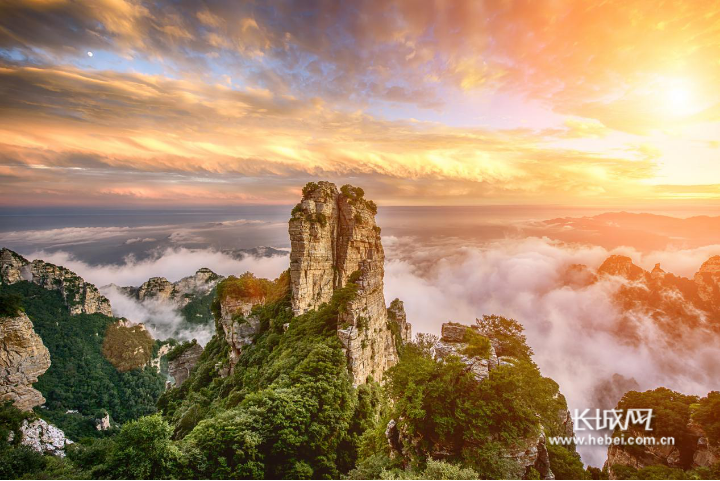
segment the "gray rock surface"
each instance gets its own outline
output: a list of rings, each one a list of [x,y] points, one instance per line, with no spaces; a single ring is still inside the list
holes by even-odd
[[[32,387],[33,383],[37,382],[39,376],[49,368],[51,363],[48,349],[44,345],[41,338],[35,332],[31,321],[24,312],[20,312],[17,316],[0,318],[0,401],[11,400],[19,410],[31,410],[34,406],[42,405],[45,401],[41,393]]]
[[[65,448],[74,442],[66,438],[63,431],[41,419],[32,421],[24,420],[20,428],[21,434],[21,444],[29,447],[35,451],[44,454],[51,454],[61,457],[65,457]]]
[[[0,280],[5,284],[12,284],[24,280],[32,282],[46,289],[60,292],[63,297],[71,315],[100,313],[109,316],[113,316],[109,300],[99,293],[98,289],[92,284],[88,283],[69,269],[39,260],[29,261],[11,250],[4,248],[0,252]]]
[[[168,361],[168,373],[175,381],[175,387],[179,387],[186,380],[197,363],[203,351],[203,347],[198,344],[194,344],[183,352],[182,354],[175,359]]]

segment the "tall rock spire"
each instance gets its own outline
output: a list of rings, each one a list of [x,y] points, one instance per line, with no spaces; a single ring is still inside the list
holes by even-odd
[[[303,199],[293,210],[289,228],[291,242],[290,271],[293,312],[300,315],[330,300],[335,290],[345,287],[351,280],[359,286],[357,296],[349,302],[339,319],[338,334],[347,354],[349,370],[356,385],[365,382],[368,377],[380,380],[384,371],[398,360],[395,337],[407,338],[410,333],[403,316],[401,329],[393,329],[392,323],[396,323],[396,316],[389,322],[383,291],[384,253],[380,238],[380,228],[375,224],[376,205],[365,198],[362,189],[346,185],[339,191],[334,184],[327,182],[307,184],[303,190]]]

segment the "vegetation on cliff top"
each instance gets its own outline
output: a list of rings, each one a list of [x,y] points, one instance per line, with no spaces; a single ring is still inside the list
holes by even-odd
[[[537,366],[528,359],[520,359],[512,365],[502,365],[491,371],[488,379],[478,382],[460,359],[452,356],[442,360],[433,357],[431,352],[434,336],[419,336],[418,341],[404,346],[400,362],[388,371],[386,379],[387,408],[382,419],[363,437],[363,458],[353,476],[381,477],[393,472],[399,478],[419,476],[426,470],[436,453],[441,453],[441,459],[460,469],[468,469],[484,478],[498,479],[520,477],[527,474],[504,456],[510,446],[518,446],[539,435],[541,423],[547,435],[561,434],[563,428],[557,414],[567,407],[555,381],[541,376]],[[401,438],[397,441],[402,447],[403,457],[391,456],[385,431],[389,419],[395,419]],[[511,321],[493,316],[492,326],[503,326],[502,332],[508,335],[512,326],[517,333],[515,347],[522,353],[529,350],[524,343],[521,325],[514,326]],[[470,346],[474,352],[489,353],[490,346],[487,338],[472,331]],[[562,460],[572,465],[576,472],[585,473],[578,456],[569,462],[569,454]]]
[[[691,425],[695,423],[700,426],[707,436],[711,446],[717,446],[717,436],[720,425],[720,392],[711,392],[704,398],[679,393],[666,388],[658,388],[653,390],[643,392],[631,391],[625,394],[618,404],[617,409],[652,409],[651,430],[645,430],[642,424],[633,426],[626,432],[616,429],[613,435],[618,437],[639,435],[647,437],[672,437],[679,452],[678,467],[672,467],[662,464],[649,465],[641,469],[615,464],[611,468],[616,479],[720,479],[720,462],[708,467],[693,467],[694,452],[698,449],[698,433]],[[622,449],[631,455],[642,455],[645,449],[641,446],[624,446]],[[660,464],[662,459],[656,457]]]

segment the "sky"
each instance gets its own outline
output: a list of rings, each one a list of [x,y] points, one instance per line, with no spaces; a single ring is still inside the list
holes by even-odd
[[[720,204],[720,1],[607,0],[484,1],[274,1],[0,0],[0,206],[203,206],[296,203],[303,183],[320,179],[361,185],[379,205],[514,205],[547,204],[609,207]]]

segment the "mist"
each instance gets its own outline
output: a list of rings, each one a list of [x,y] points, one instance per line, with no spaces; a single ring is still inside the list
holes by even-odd
[[[720,361],[720,349],[717,336],[702,328],[683,334],[685,345],[667,337],[649,317],[637,312],[620,313],[612,298],[624,281],[618,278],[606,279],[584,287],[567,285],[562,275],[570,264],[582,263],[595,270],[610,254],[623,253],[644,267],[661,261],[690,277],[710,255],[720,253],[719,248],[703,248],[695,251],[639,253],[627,248],[608,251],[600,247],[571,246],[546,239],[534,238],[498,241],[475,247],[467,247],[447,239],[434,245],[423,245],[410,238],[384,238],[387,252],[385,291],[388,301],[396,297],[404,300],[409,322],[413,323],[413,332],[428,332],[439,334],[442,323],[452,321],[471,324],[484,314],[495,314],[516,319],[524,325],[529,344],[535,352],[534,358],[543,374],[558,382],[571,410],[600,407],[609,409],[615,406],[598,406],[595,396],[596,388],[617,373],[636,380],[642,391],[662,386],[688,394],[705,395],[720,384],[720,372],[715,367]],[[630,317],[641,336],[640,342],[634,345],[616,334],[623,314]],[[601,467],[606,457],[605,447],[579,447],[585,463]]]
[[[260,277],[274,279],[289,266],[288,256],[258,257],[247,255],[239,259],[211,249],[191,249],[179,247],[159,251],[149,258],[138,260],[132,256],[127,256],[122,264],[107,264],[93,265],[77,259],[71,254],[61,251],[54,252],[38,251],[28,256],[32,259],[39,259],[66,267],[97,286],[110,301],[114,316],[126,318],[132,322],[145,324],[154,339],[164,340],[170,338],[182,341],[196,339],[203,347],[215,333],[214,325],[190,325],[183,319],[178,304],[152,299],[147,299],[141,302],[128,296],[115,286],[139,286],[151,277],[164,277],[173,283],[184,277],[192,275],[200,268],[206,267],[223,276],[239,275],[249,271]]]
[[[695,249],[642,252],[626,246],[611,250],[596,246],[572,245],[545,238],[504,239],[472,245],[455,238],[425,238],[382,236],[386,252],[385,297],[388,303],[396,297],[402,299],[414,331],[439,334],[442,323],[452,321],[471,324],[484,314],[496,314],[515,319],[524,325],[529,344],[535,352],[534,358],[544,375],[554,379],[567,399],[570,410],[598,407],[597,389],[616,374],[635,380],[642,391],[662,386],[688,394],[704,395],[720,384],[720,372],[715,367],[720,361],[720,343],[715,335],[701,327],[683,334],[684,344],[670,338],[647,316],[640,312],[620,312],[612,298],[626,280],[610,278],[585,286],[569,284],[563,274],[572,264],[583,264],[594,270],[611,254],[624,254],[646,270],[660,262],[666,271],[690,278],[710,256],[720,253],[720,246],[708,246]],[[99,286],[110,284],[138,286],[152,276],[162,276],[173,282],[192,274],[200,267],[207,267],[224,276],[250,271],[261,277],[274,278],[289,266],[288,256],[234,258],[217,251],[205,249],[172,248],[159,251],[149,259],[137,260],[129,255],[123,264],[91,265],[63,252],[37,252],[31,256],[65,266]],[[182,326],[182,318],[174,305],[155,301],[137,302],[111,286],[101,290],[110,299],[115,315],[146,324],[155,338],[197,339],[203,345],[213,335],[213,325],[189,329]],[[584,463],[601,466],[606,456],[605,447],[579,447]],[[617,334],[622,317],[635,324],[641,340],[632,344]]]
[[[247,255],[239,259],[213,249],[191,249],[183,247],[176,247],[156,251],[149,258],[137,259],[131,255],[125,257],[122,264],[89,264],[64,251],[49,252],[40,250],[28,255],[29,259],[40,259],[63,266],[77,273],[87,281],[99,286],[114,284],[120,286],[139,286],[151,277],[165,277],[171,282],[175,282],[182,278],[193,274],[199,269],[205,267],[222,276],[237,275],[250,271],[259,277],[273,279],[289,267],[288,256],[258,257]]]

